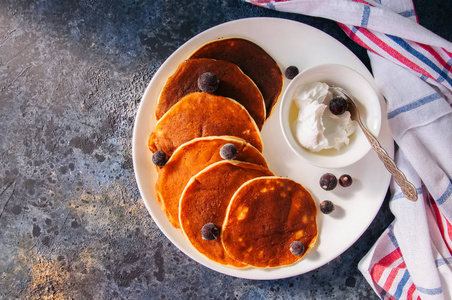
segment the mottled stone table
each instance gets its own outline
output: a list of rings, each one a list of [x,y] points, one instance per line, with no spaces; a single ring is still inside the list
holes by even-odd
[[[36,0],[1,0],[0,5],[0,243],[0,299],[29,298],[96,299],[303,299],[371,299],[376,297],[357,269],[357,264],[392,220],[387,199],[372,225],[352,247],[332,262],[312,272],[285,280],[263,281],[243,280],[219,274],[193,261],[177,249],[160,231],[145,208],[136,185],[132,166],[131,141],[134,118],[145,88],[157,69],[167,57],[183,43],[198,33],[223,22],[246,17],[272,16],[297,20],[321,29],[346,45],[369,67],[366,51],[353,43],[333,21],[265,10],[236,0],[163,1],[127,0]],[[452,11],[450,2],[416,0],[420,23],[447,38],[451,38],[450,22],[446,13]]]

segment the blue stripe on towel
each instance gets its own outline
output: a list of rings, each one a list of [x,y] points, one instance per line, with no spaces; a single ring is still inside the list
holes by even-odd
[[[390,202],[391,201],[399,199],[405,198],[404,194],[401,191],[400,193],[394,195],[390,198]],[[422,188],[418,188],[416,189],[419,196],[420,195],[424,192],[423,191]]]
[[[276,10],[276,8],[273,2],[269,2],[271,3],[267,3],[266,6],[268,8],[274,10]]]
[[[399,15],[400,15],[404,17],[408,17],[406,18],[410,17],[415,16],[415,12],[414,9],[409,10],[405,11],[399,13]]]
[[[443,69],[442,69],[428,58],[421,53],[410,46],[407,42],[400,38],[395,36],[390,35],[386,35],[408,52],[414,56],[422,62],[431,68],[436,72],[439,74],[439,78],[436,79],[441,82],[445,80],[446,81],[450,84],[452,85],[452,78],[448,76],[448,72]]]
[[[442,259],[442,258],[435,261],[436,267],[439,267],[443,265],[447,265],[452,264],[452,257],[448,257],[450,258]]]
[[[396,238],[393,231],[393,224],[390,224],[388,228],[388,236],[390,239],[395,248],[399,248],[399,246]]]
[[[362,19],[361,23],[361,27],[367,27],[370,14],[370,6],[368,5],[364,5]]]
[[[450,181],[448,187],[447,187],[445,192],[436,200],[437,204],[440,205],[447,201],[452,194],[452,181]]]
[[[434,93],[418,100],[396,109],[392,111],[387,114],[387,118],[390,119],[400,114],[414,109],[431,102],[441,98],[441,95],[437,93]]]
[[[402,277],[397,286],[396,292],[394,294],[394,298],[399,299],[401,296],[404,288],[406,284],[410,278],[410,274],[409,273],[406,269]]]
[[[432,289],[423,288],[423,287],[416,286],[416,289],[420,292],[429,295],[437,295],[442,293],[442,288],[440,287]]]

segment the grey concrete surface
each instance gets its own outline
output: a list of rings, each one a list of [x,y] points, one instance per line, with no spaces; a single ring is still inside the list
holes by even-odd
[[[359,299],[378,299],[356,268],[357,264],[392,220],[387,201],[367,231],[350,249],[328,264],[312,272],[283,280],[259,281],[239,279],[217,273],[193,261],[176,248],[160,231],[146,210],[136,185],[132,166],[131,145],[133,123],[143,92],[156,70],[173,51],[196,34],[220,23],[244,17],[272,16],[292,19],[317,27],[344,43],[369,67],[366,51],[356,45],[332,21],[265,10],[236,0],[163,1],[127,0],[35,0],[1,0],[0,6],[0,299]],[[451,11],[451,1],[415,1],[421,23],[446,38],[451,39],[450,19],[445,14]]]

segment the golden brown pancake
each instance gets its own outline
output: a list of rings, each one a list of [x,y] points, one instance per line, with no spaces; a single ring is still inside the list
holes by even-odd
[[[283,85],[283,78],[281,70],[275,60],[264,50],[259,46],[253,42],[242,38],[227,38],[210,42],[204,45],[193,53],[189,58],[210,58],[220,60],[228,61],[236,65],[253,80],[263,95],[266,106],[266,114],[268,119],[281,93]]]
[[[274,175],[267,168],[247,162],[229,161],[220,161],[209,166],[190,179],[190,180],[183,192],[180,201],[180,222],[182,230],[194,247],[208,258],[221,264],[239,267],[246,266],[230,258],[224,251],[221,240],[221,235],[217,239],[208,241],[203,239],[201,232],[202,227],[207,223],[212,223],[216,225],[220,228],[223,224],[224,219],[228,205],[235,191],[245,182],[253,178]]]
[[[239,137],[245,140],[262,152],[263,146],[259,131],[254,121],[244,107],[236,101],[229,98],[214,95],[206,93],[193,93],[185,96],[170,109],[156,124],[149,138],[148,145],[151,152],[155,152],[161,150],[167,154],[167,156],[171,156],[176,148],[188,141],[198,137],[227,135]]]
[[[204,58],[187,60],[180,64],[175,72],[167,81],[161,92],[155,113],[158,121],[174,104],[187,94],[200,91],[197,83],[199,76],[206,72],[210,72],[216,75],[219,80],[219,85],[217,89],[213,94],[223,96],[234,99],[245,107],[255,121],[259,129],[261,130],[266,118],[265,105],[261,92],[252,80],[239,69],[235,64],[225,61]]]
[[[292,264],[299,260],[312,248],[318,234],[316,220],[316,206],[310,193],[302,186],[291,179],[279,177],[270,177],[268,178],[258,178],[248,181],[239,188],[230,203],[221,233],[224,248],[228,255],[242,263],[257,267],[274,267]],[[293,241],[300,241],[304,246],[306,250],[302,255],[295,255],[291,253],[290,246]]]
[[[178,147],[165,165],[160,169],[155,186],[158,201],[162,209],[166,214],[171,224],[176,228],[180,228],[179,217],[179,199],[184,189],[190,178],[208,166],[223,159],[220,155],[220,150],[225,144],[232,143],[237,147],[238,152],[235,160],[254,163],[267,168],[267,164],[262,154],[254,147],[242,139],[229,136],[219,136],[217,137],[204,137],[194,139]]]

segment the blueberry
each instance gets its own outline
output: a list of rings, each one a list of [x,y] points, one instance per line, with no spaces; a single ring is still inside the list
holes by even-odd
[[[346,99],[345,99],[341,97],[335,97],[330,101],[329,108],[332,114],[336,115],[340,115],[344,113],[347,110],[348,106]]]
[[[208,93],[212,93],[216,91],[219,85],[219,81],[218,77],[214,74],[209,72],[204,72],[206,73],[201,74],[198,79],[198,86],[201,91]]]
[[[155,152],[152,157],[152,160],[155,165],[159,167],[163,167],[166,163],[167,161],[167,157],[164,151],[160,150],[159,150]]]
[[[351,176],[347,174],[346,174],[339,176],[339,184],[343,187],[347,187],[351,186],[351,185],[353,181]]]
[[[290,244],[290,250],[293,255],[301,255],[305,252],[305,248],[303,244],[299,241],[295,241]]]
[[[297,67],[295,66],[288,66],[290,67],[286,68],[285,72],[285,76],[289,79],[291,80],[292,79],[297,75],[299,74],[299,71]]]
[[[333,202],[329,200],[326,200],[320,203],[320,208],[321,212],[325,214],[329,214],[333,212],[335,208]]]
[[[237,147],[234,144],[230,143],[226,143],[220,150],[220,155],[223,159],[230,160],[234,159],[237,157],[238,151]]]
[[[319,181],[320,186],[325,190],[330,191],[328,190],[333,190],[337,185],[337,179],[335,175],[331,173],[326,173],[322,175]]]
[[[204,240],[208,240],[208,241],[217,239],[218,235],[219,237],[220,229],[215,224],[211,223],[208,223],[204,225],[201,230],[202,237]]]

